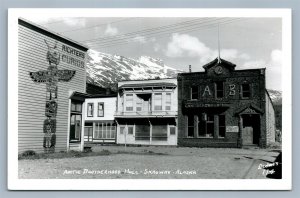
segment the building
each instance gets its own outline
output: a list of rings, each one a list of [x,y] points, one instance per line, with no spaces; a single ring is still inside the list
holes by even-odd
[[[177,116],[177,79],[157,79],[159,80],[123,81],[118,83],[117,110],[115,116],[117,127],[117,144],[123,144],[150,145],[177,145],[177,126],[176,122]]]
[[[214,147],[242,147],[246,145],[257,145],[263,148],[270,143],[275,141],[275,122],[274,109],[270,98],[266,89],[265,76],[265,69],[257,69],[235,70],[236,65],[225,60],[218,58],[203,66],[204,72],[179,73],[178,78],[178,145],[185,146]]]
[[[114,115],[116,111],[117,99],[117,94],[113,93],[108,93],[106,94],[97,94],[86,97],[85,102],[86,105],[85,124],[84,141],[91,143],[91,142],[96,143],[116,143],[116,125]]]
[[[84,101],[80,93],[85,93],[86,89],[86,67],[87,47],[72,40],[64,37],[23,19],[18,19],[18,26],[19,30],[18,33],[18,153],[28,150],[33,150],[37,152],[43,152],[66,151],[70,149],[83,150],[82,132],[84,127]]]

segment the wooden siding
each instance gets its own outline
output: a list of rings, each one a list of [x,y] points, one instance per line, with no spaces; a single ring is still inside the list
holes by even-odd
[[[19,153],[28,150],[34,150],[38,152],[43,152],[43,123],[46,118],[45,115],[46,93],[46,83],[34,83],[28,73],[43,70],[47,70],[49,64],[46,59],[46,55],[48,50],[47,46],[44,41],[44,38],[53,47],[55,40],[47,36],[26,27],[19,25],[18,42],[18,123],[18,149]],[[68,99],[72,91],[85,92],[86,80],[86,74],[85,69],[77,66],[65,63],[61,60],[58,66],[59,70],[65,69],[72,70],[76,70],[75,76],[68,82],[58,82],[58,90],[57,95],[58,106],[56,119],[57,123],[56,128],[56,151],[67,151],[68,119],[69,114],[68,103]],[[72,48],[75,49],[75,48],[64,43],[57,42],[57,48],[61,54],[65,54],[69,56],[85,62],[85,60],[70,54],[61,51],[62,45],[63,44]],[[80,52],[82,52],[86,54],[85,50]]]
[[[86,110],[88,104],[91,103],[93,104],[93,117],[89,117],[87,116],[87,112],[85,112],[86,116],[85,117],[85,121],[97,121],[110,120],[114,120],[114,115],[116,111],[116,105],[117,97],[110,97],[106,98],[89,98],[85,100]],[[98,117],[98,103],[104,103],[104,116],[102,117]]]

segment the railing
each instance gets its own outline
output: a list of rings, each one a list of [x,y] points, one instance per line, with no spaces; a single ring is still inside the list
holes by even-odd
[[[127,111],[125,112],[123,111],[119,111],[115,113],[115,116],[175,116],[177,115],[177,111]]]

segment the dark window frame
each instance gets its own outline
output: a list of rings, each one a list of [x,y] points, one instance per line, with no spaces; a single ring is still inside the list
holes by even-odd
[[[219,99],[224,98],[225,94],[225,90],[224,81],[216,81],[215,84],[215,98]],[[221,88],[217,85],[222,85],[222,89],[218,89]],[[222,93],[221,96],[218,94]]]
[[[94,115],[94,103],[87,103],[87,117],[93,117]],[[91,104],[92,108],[91,115],[89,115],[89,107]]]
[[[105,113],[104,115],[105,111],[104,113],[104,102],[98,102],[98,110],[97,108],[98,112],[97,110],[97,116],[100,117],[104,117]],[[103,115],[102,116],[100,115],[99,114],[100,109],[99,108],[101,104],[102,106]]]
[[[154,111],[162,111],[163,109],[163,94],[161,93],[154,93],[154,100],[153,98],[154,102]],[[156,94],[158,97],[160,94],[160,100],[156,100],[156,96],[155,98]],[[156,101],[160,101],[160,105],[158,105],[157,106]]]
[[[133,112],[134,110],[134,102],[133,104],[134,100],[134,94],[125,94],[126,98],[125,96],[125,111],[128,112]],[[129,101],[132,101],[132,106],[127,106],[128,104],[128,100],[129,102],[128,97],[128,96],[132,97],[132,100]]]
[[[192,87],[191,85],[190,92],[190,99],[193,100],[198,100],[199,98],[199,86],[197,86],[193,85]],[[196,96],[196,98],[192,97],[195,96]],[[194,89],[196,90],[193,90]]]
[[[241,98],[244,99],[250,99],[252,95],[251,84],[249,83],[245,83],[241,84]],[[249,86],[249,90],[245,92],[248,93],[250,95],[248,96],[244,96],[245,93],[244,89],[244,85],[245,86],[248,85]]]

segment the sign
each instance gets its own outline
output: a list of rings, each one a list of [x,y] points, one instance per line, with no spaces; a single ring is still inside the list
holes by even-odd
[[[239,132],[239,127],[237,126],[226,126],[226,132]]]

